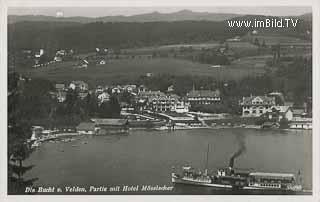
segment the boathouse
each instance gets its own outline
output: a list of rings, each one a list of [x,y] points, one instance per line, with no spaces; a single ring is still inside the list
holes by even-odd
[[[81,122],[76,128],[78,134],[81,135],[90,135],[95,134],[95,123],[91,122]]]
[[[114,119],[104,118],[102,119],[98,118],[96,119],[91,119],[95,124],[97,130],[97,134],[101,135],[113,133],[124,133],[128,132],[129,128],[129,123],[127,119]]]

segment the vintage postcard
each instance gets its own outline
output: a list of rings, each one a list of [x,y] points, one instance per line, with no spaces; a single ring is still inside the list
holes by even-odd
[[[314,109],[314,65],[313,61],[314,35],[314,14],[312,5],[236,6],[121,6],[91,5],[94,7],[80,7],[75,2],[74,6],[9,5],[6,10],[7,60],[6,64],[7,90],[7,110],[6,193],[8,197],[16,195],[105,195],[223,195],[227,197],[231,195],[301,195],[315,201],[319,172],[314,170],[315,145],[315,123],[312,118],[319,115]]]

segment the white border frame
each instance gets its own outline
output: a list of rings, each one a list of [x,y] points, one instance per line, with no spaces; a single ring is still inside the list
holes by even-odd
[[[233,0],[214,2],[207,0],[199,0],[195,1],[189,0],[141,0],[121,1],[85,0],[0,0],[0,67],[0,81],[1,87],[0,94],[1,98],[0,103],[1,125],[1,133],[2,137],[0,142],[1,156],[0,169],[1,173],[0,184],[0,201],[69,201],[76,200],[80,202],[89,200],[104,201],[108,200],[113,201],[117,200],[122,201],[180,201],[227,201],[244,201],[248,202],[265,201],[288,201],[292,202],[301,201],[309,201],[320,202],[320,189],[319,185],[320,179],[319,171],[320,149],[320,96],[316,89],[320,86],[320,62],[319,58],[320,54],[320,0],[270,0],[266,1],[248,0]],[[8,7],[190,7],[200,6],[198,7],[210,6],[252,6],[256,7],[271,6],[312,6],[313,20],[313,115],[313,137],[312,141],[313,145],[312,161],[313,165],[313,196],[299,195],[281,196],[241,195],[166,195],[162,196],[146,195],[114,195],[90,196],[86,195],[58,196],[51,195],[41,196],[31,196],[23,195],[19,196],[13,195],[7,195],[7,11]]]

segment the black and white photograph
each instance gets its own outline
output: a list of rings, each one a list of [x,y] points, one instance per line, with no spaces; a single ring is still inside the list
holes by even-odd
[[[77,7],[76,2],[73,7],[12,6],[7,8],[7,64],[6,68],[7,86],[7,130],[6,177],[7,195],[302,195],[313,196],[314,182],[319,180],[313,171],[314,143],[314,118],[313,55],[313,8],[309,6],[192,6],[108,7],[96,5],[92,7]]]

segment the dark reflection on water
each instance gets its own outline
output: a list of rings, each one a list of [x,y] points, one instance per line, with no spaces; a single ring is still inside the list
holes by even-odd
[[[207,145],[210,144],[208,167],[210,171],[227,166],[231,157],[243,144],[246,148],[234,161],[235,167],[247,170],[270,172],[296,173],[300,170],[303,176],[303,189],[312,190],[312,131],[295,131],[234,129],[214,130],[201,129],[169,132],[163,131],[132,131],[126,136],[113,135],[105,136],[83,136],[74,142],[43,143],[30,157],[26,163],[36,165],[25,177],[39,177],[36,186],[54,186],[58,187],[73,186],[88,187],[92,185],[97,186],[149,185],[172,186],[170,175],[172,166],[179,167],[187,163],[191,164],[194,168],[205,169]],[[228,194],[295,194],[277,192],[273,193],[263,192],[230,191],[216,190],[212,188],[187,185],[177,185],[172,192],[101,192],[92,194],[217,194],[221,195]]]

